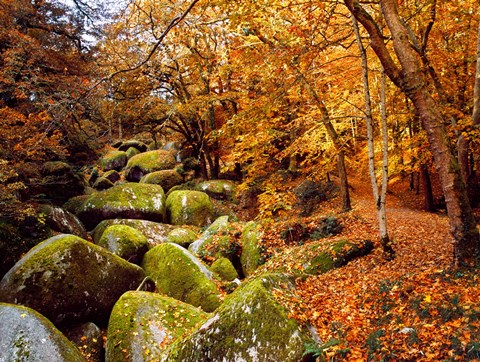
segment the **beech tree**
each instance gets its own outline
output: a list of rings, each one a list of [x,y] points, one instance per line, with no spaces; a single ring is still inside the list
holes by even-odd
[[[393,43],[393,51],[387,47],[384,37],[379,28],[378,24],[375,20],[357,0],[344,0],[345,4],[355,18],[364,26],[370,37],[370,43],[383,66],[387,75],[397,87],[401,89],[412,102],[421,120],[429,141],[436,168],[439,175],[447,207],[453,239],[454,261],[455,265],[467,265],[477,261],[480,255],[480,241],[479,234],[467,194],[464,180],[462,179],[458,162],[450,146],[450,141],[444,125],[445,120],[440,111],[437,103],[431,94],[428,80],[422,70],[422,63],[419,55],[411,44],[411,34],[399,14],[397,0],[380,0],[380,6],[381,14],[390,32]],[[393,59],[396,55],[398,63]]]

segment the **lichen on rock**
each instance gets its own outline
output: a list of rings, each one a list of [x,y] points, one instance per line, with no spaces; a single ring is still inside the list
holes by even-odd
[[[165,352],[168,346],[196,326],[203,323],[208,318],[208,314],[198,308],[166,296],[154,293],[135,291],[129,291],[122,295],[113,308],[108,325],[106,352],[106,361],[161,361],[165,356]]]
[[[195,257],[185,249],[176,244],[169,243],[165,243],[155,247],[145,254],[142,265],[147,275],[153,279],[159,292],[179,300],[201,308],[208,312],[215,310],[220,304],[220,294],[213,280],[213,274]]]

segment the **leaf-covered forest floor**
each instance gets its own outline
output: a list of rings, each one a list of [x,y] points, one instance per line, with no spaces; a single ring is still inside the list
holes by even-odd
[[[293,317],[316,326],[321,342],[316,351],[322,351],[326,361],[455,361],[480,360],[480,294],[478,270],[456,270],[452,268],[452,246],[447,217],[444,212],[432,213],[421,211],[423,197],[408,189],[404,182],[391,186],[387,199],[387,211],[389,235],[393,238],[396,257],[391,261],[386,261],[378,244],[377,214],[368,180],[353,179],[351,193],[353,210],[339,215],[344,225],[343,233],[320,241],[347,239],[352,240],[370,239],[375,242],[375,248],[370,255],[354,260],[345,266],[299,282],[300,298],[291,309]],[[319,216],[337,214],[340,209],[337,200],[322,203],[309,220],[314,223]],[[281,262],[294,264],[303,247],[291,246],[290,260],[284,258]],[[272,244],[279,244],[280,240],[277,229],[266,236]]]

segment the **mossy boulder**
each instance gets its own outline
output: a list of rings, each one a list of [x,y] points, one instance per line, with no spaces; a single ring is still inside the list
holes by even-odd
[[[198,232],[191,227],[178,227],[173,230],[167,235],[167,240],[168,242],[177,244],[187,249],[191,244],[197,240],[199,236]]]
[[[118,147],[118,149],[121,151],[125,151],[132,147],[136,149],[140,152],[144,152],[147,150],[147,146],[144,142],[137,140],[129,140],[122,142]]]
[[[70,361],[75,362],[85,362],[86,360],[79,351],[49,320],[39,313],[32,309],[22,306],[4,303],[0,303],[0,361],[18,361],[41,362],[47,361],[58,362]]]
[[[190,335],[172,345],[167,361],[180,361],[184,362],[209,361],[269,361],[296,362],[301,361],[304,350],[304,344],[311,341],[312,337],[306,328],[300,327],[296,321],[288,317],[290,311],[275,299],[272,290],[282,290],[283,294],[294,293],[294,281],[284,275],[273,274],[256,278],[241,286],[231,294],[225,297],[224,303],[216,310],[214,315],[203,325]]]
[[[167,219],[170,224],[177,225],[185,225],[206,226],[212,222],[214,213],[213,206],[207,194],[203,192],[190,190],[178,190],[170,193],[167,198],[166,203]]]
[[[341,267],[356,258],[369,254],[372,249],[373,251],[373,244],[370,240],[366,240],[353,242],[346,240],[341,240],[330,245],[329,247],[317,250],[315,245],[310,247],[311,252],[305,254],[305,259],[303,262],[304,271],[308,274],[322,274],[332,269]]]
[[[127,225],[141,232],[147,239],[149,248],[153,248],[155,246],[168,241],[168,235],[177,228],[177,226],[145,220],[135,219],[108,219],[110,220],[105,220],[99,223],[92,232],[92,238],[96,244],[104,232],[110,225]]]
[[[114,186],[114,183],[110,180],[104,177],[105,176],[101,176],[96,179],[97,180],[93,183],[92,187],[97,190],[105,190],[110,188]]]
[[[121,176],[119,172],[115,170],[111,170],[104,173],[103,177],[107,179],[113,183],[115,183],[121,179]]]
[[[85,239],[89,237],[83,225],[80,221],[75,215],[68,211],[64,209],[57,206],[49,205],[43,205],[40,209],[39,217],[53,230],[62,233],[75,235]]]
[[[148,239],[138,230],[126,225],[111,225],[104,231],[97,244],[100,246],[130,262],[136,264],[140,263],[144,255],[148,250]]]
[[[133,147],[130,147],[125,151],[127,155],[128,160],[129,159],[134,156],[140,153],[141,153],[138,149]]]
[[[252,274],[260,265],[264,264],[265,260],[262,254],[261,242],[263,235],[263,233],[258,225],[254,222],[250,222],[245,225],[241,236],[242,250],[240,260],[243,272],[246,277]]]
[[[215,199],[233,201],[234,199],[236,188],[236,184],[229,180],[208,180],[202,182],[197,185],[198,189],[206,193],[211,197]]]
[[[164,192],[161,186],[148,184],[127,183],[116,185],[109,189],[94,193],[83,199],[81,205],[73,208],[69,209],[76,214],[89,231],[92,229],[100,222],[107,219],[121,218],[151,220],[151,221],[162,222],[165,220],[165,197]],[[66,206],[71,206],[67,202]]]
[[[139,183],[155,184],[159,185],[167,192],[173,187],[182,183],[183,179],[181,175],[175,170],[162,170],[153,172],[147,174],[140,179]]]
[[[44,315],[54,323],[91,321],[100,323],[104,323],[117,299],[126,291],[137,288],[145,276],[144,271],[139,267],[130,263],[98,246],[73,235],[62,234],[46,240],[34,247],[19,261],[13,266],[0,282],[0,302],[15,303],[31,307]]]
[[[99,159],[98,163],[101,168],[105,171],[114,170],[119,171],[123,169],[126,165],[128,160],[127,154],[123,151],[112,150]]]
[[[156,171],[172,169],[175,167],[176,163],[175,156],[170,151],[164,150],[155,150],[141,153],[130,158],[125,169],[126,177],[128,181],[137,182],[146,174]]]
[[[215,310],[220,304],[220,296],[216,286],[213,280],[213,275],[201,262],[185,249],[176,244],[169,243],[165,243],[155,247],[145,254],[142,265],[146,273],[155,281],[157,289],[159,292],[202,309],[208,312]]]
[[[240,235],[239,231],[229,221],[229,216],[224,215],[216,219],[204,232],[201,237],[189,246],[189,251],[202,258],[206,258],[210,260],[225,257],[231,260],[238,259],[240,248],[240,246],[237,239]]]
[[[111,314],[108,326],[106,350],[106,361],[161,361],[165,356],[165,351],[170,344],[196,326],[203,324],[209,315],[200,309],[166,296],[154,293],[135,291],[125,293],[116,303]]]
[[[213,262],[210,268],[210,270],[218,275],[222,280],[227,281],[232,281],[239,277],[237,272],[231,261],[229,259],[222,257]]]
[[[86,185],[83,175],[77,172],[67,163],[60,161],[50,161],[44,163],[42,166],[42,178],[39,180],[32,180],[32,184],[29,187],[29,191],[31,195],[42,195],[45,199],[53,200],[56,205],[64,202],[68,199],[75,196],[80,195],[84,192]]]

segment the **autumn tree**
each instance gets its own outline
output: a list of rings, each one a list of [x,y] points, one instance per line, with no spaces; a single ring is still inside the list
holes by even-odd
[[[401,89],[412,102],[416,111],[421,118],[423,127],[426,131],[445,197],[454,243],[454,261],[456,265],[465,265],[478,260],[480,249],[480,244],[479,234],[466,191],[465,183],[461,176],[457,160],[450,146],[450,142],[444,126],[445,118],[441,113],[437,101],[432,97],[428,79],[422,68],[422,62],[412,43],[412,35],[399,13],[398,2],[391,0],[381,0],[379,5],[382,17],[388,27],[393,43],[393,50],[388,47],[377,22],[363,6],[357,1],[345,0],[344,3],[369,34],[371,46],[377,55],[384,68],[386,73],[395,85]],[[394,56],[398,59],[398,63],[394,60]]]

